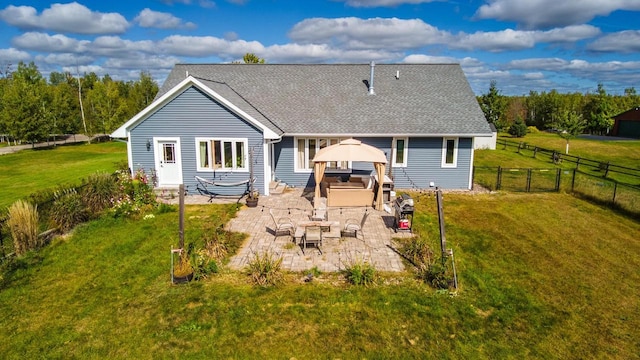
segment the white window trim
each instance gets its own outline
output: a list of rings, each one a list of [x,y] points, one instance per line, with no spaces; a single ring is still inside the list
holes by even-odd
[[[301,136],[299,137],[294,137],[294,147],[293,151],[294,161],[294,173],[312,173],[314,169],[313,168],[302,168],[299,163],[298,158],[298,139],[304,139],[306,145],[308,139],[316,139],[316,148],[319,152],[319,140],[323,139],[328,141],[331,139],[336,139],[336,137],[331,137],[327,138],[323,137],[305,136]],[[352,173],[352,161],[348,161],[347,169],[339,169],[327,168],[324,172],[337,173]],[[305,147],[305,163],[308,158],[308,147]],[[339,143],[347,138],[337,138]]]
[[[248,144],[248,138],[228,138],[206,137],[196,137],[195,140],[196,164],[196,170],[199,172],[249,172]],[[244,150],[245,158],[245,162],[244,160],[245,167],[241,168],[232,167],[228,168],[223,167],[215,169],[212,167],[207,168],[199,166],[201,163],[199,146],[202,141],[207,142],[209,148],[210,146],[210,141],[231,142],[235,143],[242,142]],[[235,146],[236,145],[232,146],[232,151],[235,152]]]
[[[394,137],[392,143],[392,148],[391,161],[392,167],[407,167],[408,159],[408,137]],[[403,162],[401,163],[396,163],[395,161],[397,157],[397,148],[396,148],[398,139],[399,140],[403,140],[404,142],[403,157]]]
[[[458,150],[459,138],[455,137],[445,137],[444,139],[443,137],[442,154],[441,167],[444,168],[456,168],[457,166],[458,154]],[[453,163],[450,164],[446,163],[447,145],[447,141],[449,140],[454,140],[454,142]]]

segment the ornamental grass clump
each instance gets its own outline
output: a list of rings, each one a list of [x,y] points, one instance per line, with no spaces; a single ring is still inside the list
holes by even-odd
[[[36,249],[42,245],[38,239],[38,214],[37,207],[23,200],[18,200],[12,204],[9,208],[7,223],[10,232],[13,239],[14,251],[16,255],[22,255],[31,250]]]
[[[365,286],[374,284],[376,277],[376,272],[374,267],[368,262],[358,260],[347,266],[344,271],[345,275],[348,282],[354,285],[363,285]]]
[[[284,276],[281,268],[282,262],[282,257],[277,258],[269,252],[266,252],[262,254],[256,253],[251,261],[247,264],[247,272],[250,277],[252,282],[256,285],[264,287],[274,286],[279,284],[283,280]]]
[[[111,200],[118,194],[118,186],[115,175],[103,172],[97,172],[88,176],[88,177],[81,188],[80,193],[87,210],[93,217],[97,217],[105,210],[112,206]]]
[[[89,219],[89,215],[81,196],[74,188],[55,193],[55,199],[50,210],[49,218],[52,223],[62,231],[66,232],[72,229],[77,225],[86,221]]]

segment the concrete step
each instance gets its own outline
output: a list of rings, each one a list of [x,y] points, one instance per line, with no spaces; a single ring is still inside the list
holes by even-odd
[[[285,183],[279,182],[277,186],[275,188],[271,188],[270,186],[270,194],[272,195],[276,195],[283,194],[285,191],[287,186]]]

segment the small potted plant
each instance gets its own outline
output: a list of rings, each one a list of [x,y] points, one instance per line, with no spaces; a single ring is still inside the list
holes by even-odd
[[[174,265],[173,272],[173,283],[176,284],[184,283],[188,282],[192,280],[194,275],[194,271],[191,262],[191,252],[192,246],[189,246],[188,249],[181,249],[180,254],[178,260]]]
[[[246,205],[249,207],[256,207],[258,203],[259,197],[259,192],[256,190],[251,190],[248,195],[246,202]]]

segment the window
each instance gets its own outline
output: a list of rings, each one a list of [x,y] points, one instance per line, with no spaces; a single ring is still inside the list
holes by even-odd
[[[408,142],[408,138],[394,138],[392,147],[392,167],[407,167]]]
[[[196,138],[197,171],[220,170],[234,170],[247,171],[248,159],[247,160],[248,144],[247,139],[227,139],[205,138]]]
[[[312,160],[318,151],[330,145],[336,144],[345,139],[337,138],[298,138],[295,142],[295,150],[296,154],[295,161],[295,171],[309,172],[313,170],[314,164]],[[335,161],[333,162],[328,162],[327,167],[325,171],[331,171],[336,172],[345,171],[349,171],[349,161]]]
[[[442,167],[456,167],[457,165],[458,142],[458,138],[443,138],[442,161]]]

